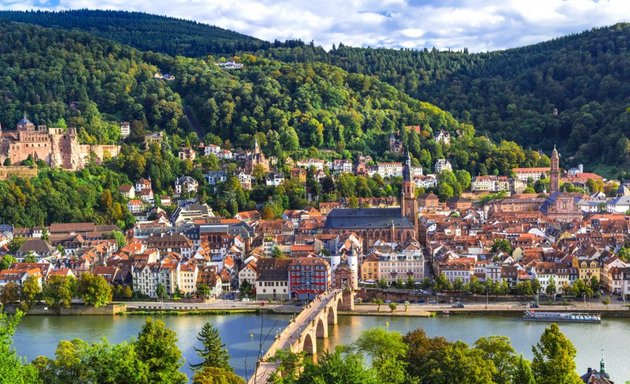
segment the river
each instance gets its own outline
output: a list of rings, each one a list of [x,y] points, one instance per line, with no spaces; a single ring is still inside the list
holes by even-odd
[[[548,324],[523,322],[518,318],[484,316],[474,317],[460,316],[425,318],[350,316],[340,316],[338,325],[330,327],[331,333],[329,339],[318,343],[318,350],[352,342],[363,330],[375,327],[385,327],[403,333],[422,327],[429,336],[443,336],[451,340],[461,340],[470,344],[480,337],[495,335],[508,336],[516,350],[527,358],[532,359],[531,346],[535,344]],[[289,317],[280,315],[239,314],[235,315],[191,316],[166,316],[160,317],[169,327],[177,332],[179,339],[178,344],[187,362],[197,362],[194,346],[198,345],[195,338],[204,323],[209,320],[217,327],[231,355],[231,363],[238,375],[245,376],[252,372],[261,341],[264,349],[270,344],[276,331],[288,323]],[[144,316],[96,316],[54,317],[26,316],[22,321],[14,337],[14,343],[18,353],[30,360],[40,355],[53,357],[58,341],[79,338],[92,342],[105,338],[114,344],[136,336],[144,322]],[[603,350],[607,370],[615,382],[622,383],[630,379],[630,366],[626,363],[630,352],[630,320],[621,319],[605,320],[600,324],[560,324],[561,329],[577,348],[576,364],[581,375],[590,366],[598,369]],[[190,377],[191,373],[187,363],[182,370]]]

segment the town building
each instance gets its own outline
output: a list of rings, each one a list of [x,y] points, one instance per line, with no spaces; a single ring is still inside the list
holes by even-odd
[[[292,298],[299,299],[305,299],[309,300],[331,288],[331,270],[327,261],[318,257],[311,256],[309,257],[299,257],[292,260],[288,269],[289,285],[289,290]]]
[[[435,142],[443,144],[450,144],[451,138],[450,133],[447,131],[441,129],[438,133],[434,135],[434,138]]]
[[[127,138],[130,134],[130,123],[128,122],[121,122],[120,127],[120,134],[123,139]]]
[[[193,149],[188,147],[184,147],[179,150],[178,155],[179,159],[182,160],[187,160],[194,161],[196,158],[196,151]]]
[[[282,301],[290,299],[289,288],[289,266],[293,261],[289,259],[283,259],[272,258],[268,259],[262,259],[257,262],[258,276],[256,282],[256,300],[280,300]]]
[[[446,159],[438,159],[434,165],[434,169],[437,174],[439,174],[444,171],[449,170],[447,171],[452,171],[452,166],[450,162]]]
[[[161,145],[164,139],[164,134],[161,130],[160,132],[156,132],[147,134],[145,135],[144,140],[145,147],[146,149],[150,148],[151,144],[152,145],[162,146]]]
[[[513,168],[512,171],[514,177],[524,182],[532,181],[534,182],[542,178],[546,178],[550,174],[551,168],[549,167],[532,167],[528,168]]]
[[[261,167],[264,172],[268,172],[270,169],[269,164],[269,160],[267,160],[259,145],[257,139],[255,139],[254,148],[253,152],[247,152],[245,156],[245,172],[251,174],[256,167]]]
[[[193,194],[197,192],[199,184],[196,180],[189,176],[183,176],[177,178],[175,182],[175,193],[178,197],[184,194]]]
[[[478,176],[474,177],[471,183],[471,192],[493,192],[510,191],[510,181],[507,177],[503,176],[496,176],[493,175],[489,176]]]

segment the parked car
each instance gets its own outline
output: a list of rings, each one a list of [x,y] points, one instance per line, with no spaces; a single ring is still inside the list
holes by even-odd
[[[428,303],[431,304],[437,304],[437,301],[435,300],[429,300]]]
[[[452,308],[465,308],[465,305],[463,303],[459,302],[460,303],[456,303],[452,305]]]
[[[385,300],[384,303],[388,304],[392,302],[391,300]]]
[[[419,304],[423,304],[427,301],[424,299],[419,299],[418,302]]]

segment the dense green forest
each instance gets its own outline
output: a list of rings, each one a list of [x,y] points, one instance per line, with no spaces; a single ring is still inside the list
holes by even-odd
[[[260,62],[256,65],[257,71],[248,71],[249,78],[237,74],[239,81],[253,82],[252,92],[258,92],[255,82],[261,80],[261,73],[271,77],[264,86],[272,90],[278,81],[283,88],[288,84],[278,77],[294,70],[294,63],[326,63],[339,67],[353,74],[375,76],[417,100],[423,100],[451,112],[460,122],[471,124],[480,132],[497,140],[512,140],[526,148],[549,150],[556,144],[565,155],[563,161],[567,166],[582,162],[590,169],[599,165],[630,166],[630,144],[627,138],[630,128],[630,88],[630,24],[622,24],[593,30],[521,48],[485,53],[439,51],[435,49],[409,50],[354,48],[340,44],[328,52],[317,46],[296,41],[270,43],[199,23],[140,13],[80,10],[64,12],[0,12],[0,18],[68,29],[79,29],[142,49],[172,55],[178,54],[191,57],[205,57],[209,54],[248,56],[247,52],[255,52]],[[200,72],[207,71],[200,62],[191,60],[183,65],[186,89],[177,89],[184,97],[207,80],[192,85],[188,80],[198,81]],[[241,86],[228,76],[210,87],[226,100],[231,96],[219,93]],[[195,100],[185,99],[198,108],[201,118],[208,118],[216,106]],[[226,130],[220,116],[208,119],[222,132]],[[176,65],[160,65],[162,70],[175,73],[183,68]],[[336,102],[322,95],[323,109]],[[324,139],[324,143],[331,141],[335,136],[332,129]],[[312,66],[318,77],[326,66]],[[153,59],[148,62],[161,64],[172,59]],[[395,124],[405,121],[390,116],[389,120]],[[301,145],[309,145],[310,138],[302,138]],[[275,59],[271,61],[260,60],[260,55]],[[288,63],[284,70],[276,60]],[[218,109],[232,105],[217,103]],[[262,105],[263,111],[267,112],[271,105]],[[242,119],[235,104],[236,117]],[[315,100],[311,103],[317,109],[319,104]],[[385,120],[385,133],[390,128]],[[335,101],[351,103],[341,98]],[[264,72],[263,68],[278,72]],[[252,121],[241,121],[246,125]]]
[[[39,25],[41,26],[82,31],[98,36],[132,46],[139,49],[165,53],[171,55],[180,55],[192,57],[198,57],[210,54],[228,54],[238,51],[249,51],[268,48],[274,46],[292,46],[292,42],[283,43],[277,42],[271,43],[228,30],[191,21],[137,12],[88,10],[71,10],[55,12],[33,11],[24,12],[12,11],[0,11],[0,19]]]
[[[25,112],[34,123],[54,125],[58,122],[65,125],[78,127],[80,136],[84,142],[116,142],[119,138],[119,125],[111,123],[123,120],[139,120],[147,129],[163,129],[174,131],[181,127],[186,130],[187,121],[184,117],[180,97],[162,81],[152,78],[158,68],[142,60],[142,52],[79,32],[61,32],[30,25],[2,22],[0,26],[0,33],[3,37],[0,41],[0,93],[3,97],[3,106],[0,110],[0,123],[5,127],[13,127]]]
[[[325,61],[352,72],[374,75],[415,97],[432,103],[451,112],[461,121],[472,123],[477,130],[499,140],[503,139],[514,140],[522,146],[549,150],[556,143],[572,163],[623,165],[630,164],[630,114],[627,109],[630,105],[630,24],[626,23],[569,36],[530,46],[502,51],[474,54],[463,52],[443,52],[435,50],[405,50],[352,48],[341,45],[328,52],[308,44],[294,48],[273,48],[264,54],[289,62]]]
[[[371,76],[350,73],[332,65],[321,63],[287,63],[246,54],[238,58],[244,65],[242,70],[226,71],[216,66],[212,57],[200,59],[170,56],[158,53],[143,53],[132,48],[77,32],[67,32],[23,24],[5,23],[0,30],[7,38],[0,41],[0,67],[6,68],[0,85],[6,104],[0,114],[0,123],[11,127],[25,111],[35,123],[62,124],[79,127],[80,136],[84,142],[113,142],[118,140],[116,121],[132,121],[132,141],[140,142],[145,131],[161,130],[183,137],[193,132],[187,113],[197,123],[194,132],[198,138],[210,142],[227,142],[237,147],[250,147],[256,134],[266,153],[279,157],[306,148],[332,148],[348,158],[357,152],[385,158],[389,134],[397,131],[415,159],[429,169],[437,158],[451,157],[457,166],[464,167],[472,174],[509,173],[510,168],[538,157],[507,141],[498,145],[476,136],[472,125],[459,123],[451,114],[428,103],[420,101]],[[450,146],[434,143],[432,134],[441,128],[460,138]],[[165,81],[152,77],[158,71],[174,73],[175,81]],[[421,132],[403,129],[406,125],[421,125]]]

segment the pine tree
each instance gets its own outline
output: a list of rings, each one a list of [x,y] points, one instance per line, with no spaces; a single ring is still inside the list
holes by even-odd
[[[204,367],[216,367],[231,371],[233,371],[229,364],[230,355],[221,339],[217,329],[209,322],[206,322],[196,339],[203,344],[203,349],[194,348],[196,352],[203,360],[201,363],[195,364],[191,364],[191,367],[194,371]]]
[[[517,360],[513,378],[513,384],[537,384],[533,374],[529,361],[525,360],[522,355]]]

